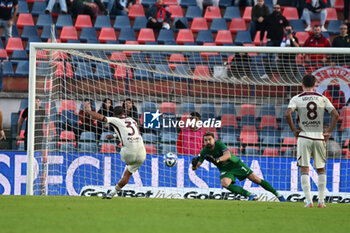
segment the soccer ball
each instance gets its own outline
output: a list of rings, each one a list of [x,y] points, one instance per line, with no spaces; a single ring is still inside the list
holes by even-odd
[[[164,155],[164,164],[169,167],[174,167],[177,163],[177,155],[171,152],[170,152]]]

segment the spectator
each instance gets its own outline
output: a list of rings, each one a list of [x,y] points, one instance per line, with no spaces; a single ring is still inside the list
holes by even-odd
[[[6,140],[6,137],[3,126],[3,114],[1,108],[0,110],[0,141],[2,140]]]
[[[302,18],[306,21],[307,26],[304,31],[311,31],[311,19],[320,19],[321,21],[321,29],[324,33],[328,30],[324,27],[326,21],[327,15],[327,9],[326,11],[327,4],[327,0],[306,0],[306,6],[304,9]]]
[[[59,4],[61,9],[61,11],[63,14],[67,14],[68,12],[67,3],[65,2],[70,0],[59,0]],[[56,0],[49,0],[48,3],[46,10],[45,8],[45,13],[48,14],[50,14],[51,13],[54,6],[56,2]]]
[[[200,121],[201,115],[197,112],[192,112],[191,115],[191,122],[195,122],[192,126],[183,128],[181,130],[178,137],[177,144],[176,142],[178,152],[179,154],[192,155],[198,155],[203,147],[204,146],[203,141],[203,136],[205,133],[205,131],[203,127],[198,128],[196,125],[197,121]]]
[[[196,0],[198,8],[199,7],[203,12],[203,3],[206,6],[218,6],[219,4],[219,0]]]
[[[350,47],[350,36],[348,34],[348,26],[346,24],[342,24],[340,27],[340,35],[335,38],[334,39],[332,43],[332,47]]]
[[[44,134],[43,129],[43,125],[45,118],[45,109],[41,108],[41,100],[38,98],[36,98],[35,105],[35,118],[34,147],[35,150],[40,150],[42,147]],[[17,134],[16,139],[18,140],[22,140],[21,136],[20,135],[23,122],[28,118],[28,108],[24,108],[23,112],[18,121]],[[24,135],[24,149],[27,150],[27,139],[28,125],[28,121],[27,121],[25,130]]]
[[[340,87],[339,83],[337,79],[335,79],[331,81],[327,87],[327,90],[322,94],[327,97],[336,109],[337,109],[339,113],[341,109],[346,105],[346,101],[344,93],[340,88]]]
[[[16,0],[2,0],[0,4],[0,36],[2,35],[4,28],[5,30],[6,41],[10,38],[12,37],[12,26],[15,20],[17,14],[18,8],[18,1]]]
[[[80,123],[81,123],[79,127],[78,138],[80,137],[81,132],[86,131],[88,131],[96,133],[96,123],[90,115],[85,112],[87,110],[95,112],[95,109],[92,109],[91,102],[91,100],[87,99],[85,99],[83,104],[84,108],[79,111],[79,119]]]
[[[111,99],[107,98],[105,98],[98,112],[100,114],[106,117],[112,117],[113,115],[113,102]],[[113,127],[109,126],[109,125],[102,121],[98,121],[97,123],[98,129],[98,133],[97,138],[99,138],[102,132],[105,131],[109,131],[113,132],[114,131]]]
[[[350,0],[344,0],[344,7],[343,11],[344,17],[344,23],[349,24],[349,18],[350,4]]]
[[[110,15],[128,15],[129,10],[132,5],[136,4],[136,0],[115,0],[112,7],[111,12],[110,10]],[[114,0],[110,0],[112,1]]]
[[[315,25],[313,28],[313,34],[309,36],[309,38],[305,41],[304,46],[305,47],[330,47],[330,44],[329,39],[322,35],[321,30],[321,26],[319,25]],[[327,56],[323,54],[308,54],[304,57],[306,62],[310,62],[315,63],[321,62],[325,63],[327,60]]]
[[[283,74],[296,81],[295,76],[296,71],[294,73],[295,68],[296,54],[290,53],[283,53],[285,54],[280,54],[278,55],[276,60],[280,61],[278,67],[281,74]],[[295,31],[294,33],[293,28],[291,25],[289,25],[285,27],[285,32],[280,46],[283,47],[299,47],[299,43],[298,39],[295,35]]]
[[[96,1],[95,2],[100,10],[102,11],[104,15],[108,15],[108,11],[104,5],[101,1],[102,0],[73,0],[72,7],[72,17],[75,18],[80,14],[89,14],[92,20],[95,16],[95,12],[91,6],[92,1]]]
[[[263,39],[265,34],[265,31],[267,31],[267,46],[280,46],[281,43],[283,38],[284,32],[284,27],[288,25],[289,24],[286,18],[281,14],[281,10],[280,5],[276,4],[273,9],[273,13],[267,16],[264,21],[261,31],[260,36],[260,45],[264,44],[263,43]]]
[[[270,13],[268,6],[267,7],[264,3],[264,0],[257,0],[257,4],[252,8],[251,15],[251,19],[250,28],[251,38],[254,39],[256,32],[257,31],[261,30],[262,26],[264,22],[265,17],[267,17]]]
[[[231,61],[229,65],[228,72],[228,77],[242,78],[243,79],[252,77],[251,68],[251,58],[247,53],[241,52],[240,53],[236,53],[234,57]]]
[[[132,118],[139,124],[139,120],[137,107],[134,104],[130,98],[127,98],[122,104],[122,106],[125,112],[125,115]]]
[[[146,16],[148,20],[147,24],[147,28],[151,28],[157,31],[161,30],[162,28],[165,29],[170,29],[170,25],[169,25],[171,17],[171,14],[166,6],[163,5],[163,0],[157,0],[155,4],[148,9],[146,13]]]

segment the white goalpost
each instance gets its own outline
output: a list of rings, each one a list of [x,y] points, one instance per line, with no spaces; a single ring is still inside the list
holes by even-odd
[[[328,145],[327,172],[327,202],[350,202],[350,154],[349,150],[350,126],[350,48],[297,48],[226,46],[180,46],[32,43],[30,47],[27,181],[26,190],[27,195],[77,195],[98,196],[112,188],[122,175],[125,165],[119,154],[121,145],[118,139],[106,140],[106,135],[114,133],[109,126],[92,120],[84,115],[83,103],[89,101],[92,110],[99,111],[106,101],[111,101],[113,106],[125,105],[125,100],[131,100],[136,109],[127,112],[138,122],[147,152],[146,160],[119,196],[166,198],[231,199],[245,199],[221,188],[218,171],[215,166],[206,162],[196,171],[191,170],[191,159],[198,154],[201,135],[197,130],[186,130],[186,123],[192,112],[199,112],[202,122],[201,132],[213,132],[216,138],[224,142],[232,153],[240,158],[259,176],[269,182],[290,201],[303,201],[295,153],[296,141],[289,129],[284,117],[285,110],[291,97],[301,92],[301,78],[308,73],[313,73],[317,79],[316,91],[330,98],[341,114],[341,118]],[[269,193],[247,180],[240,183],[237,179],[237,184],[260,195],[260,200],[276,200]],[[177,166],[167,167],[163,162],[163,155],[171,151],[178,156]],[[317,191],[317,172],[311,167],[312,191]],[[325,114],[324,121],[327,126],[330,119],[329,114]],[[40,109],[35,105],[38,98],[41,104]],[[102,114],[112,114],[106,110]]]

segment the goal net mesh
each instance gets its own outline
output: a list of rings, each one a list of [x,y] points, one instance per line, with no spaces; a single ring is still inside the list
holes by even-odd
[[[114,186],[121,176],[125,168],[125,163],[121,161],[119,153],[121,146],[119,139],[107,140],[106,135],[114,133],[108,125],[93,120],[84,114],[84,102],[89,101],[92,110],[112,117],[112,110],[106,108],[109,102],[114,106],[124,106],[128,115],[137,120],[147,152],[147,159],[131,179],[129,186],[144,187],[199,188],[221,188],[218,169],[206,162],[195,173],[191,168],[191,159],[200,152],[203,132],[211,131],[219,141],[224,142],[232,153],[240,158],[260,177],[268,181],[279,191],[301,191],[296,162],[296,141],[287,124],[284,115],[291,97],[301,92],[300,81],[305,74],[312,73],[318,78],[316,91],[329,97],[341,114],[341,118],[333,134],[333,139],[328,146],[327,175],[327,191],[350,193],[349,178],[349,135],[350,130],[349,99],[349,55],[330,53],[326,54],[288,53],[255,50],[251,47],[227,48],[227,51],[193,51],[185,46],[177,46],[177,50],[146,50],[147,46],[129,47],[113,45],[109,49],[73,48],[36,49],[35,78],[35,97],[41,99],[41,107],[35,111],[34,154],[34,194],[53,195],[79,195],[83,187],[87,185]],[[178,155],[177,166],[168,167],[163,164],[163,155],[171,151]],[[193,112],[199,113],[204,127],[195,128],[185,124]],[[236,182],[251,191],[263,190],[248,180],[240,182]],[[312,190],[317,191],[315,170],[311,169]],[[329,124],[330,116],[327,112],[323,120]],[[133,104],[132,110],[128,110],[129,102]],[[161,115],[156,117],[158,110]]]

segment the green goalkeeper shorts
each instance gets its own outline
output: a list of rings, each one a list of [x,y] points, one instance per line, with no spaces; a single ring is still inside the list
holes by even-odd
[[[220,180],[225,177],[230,178],[235,184],[235,178],[237,178],[241,181],[245,179],[251,174],[254,172],[244,163],[240,160],[239,161],[239,162],[235,164],[236,165],[232,168],[225,170],[220,170]]]

